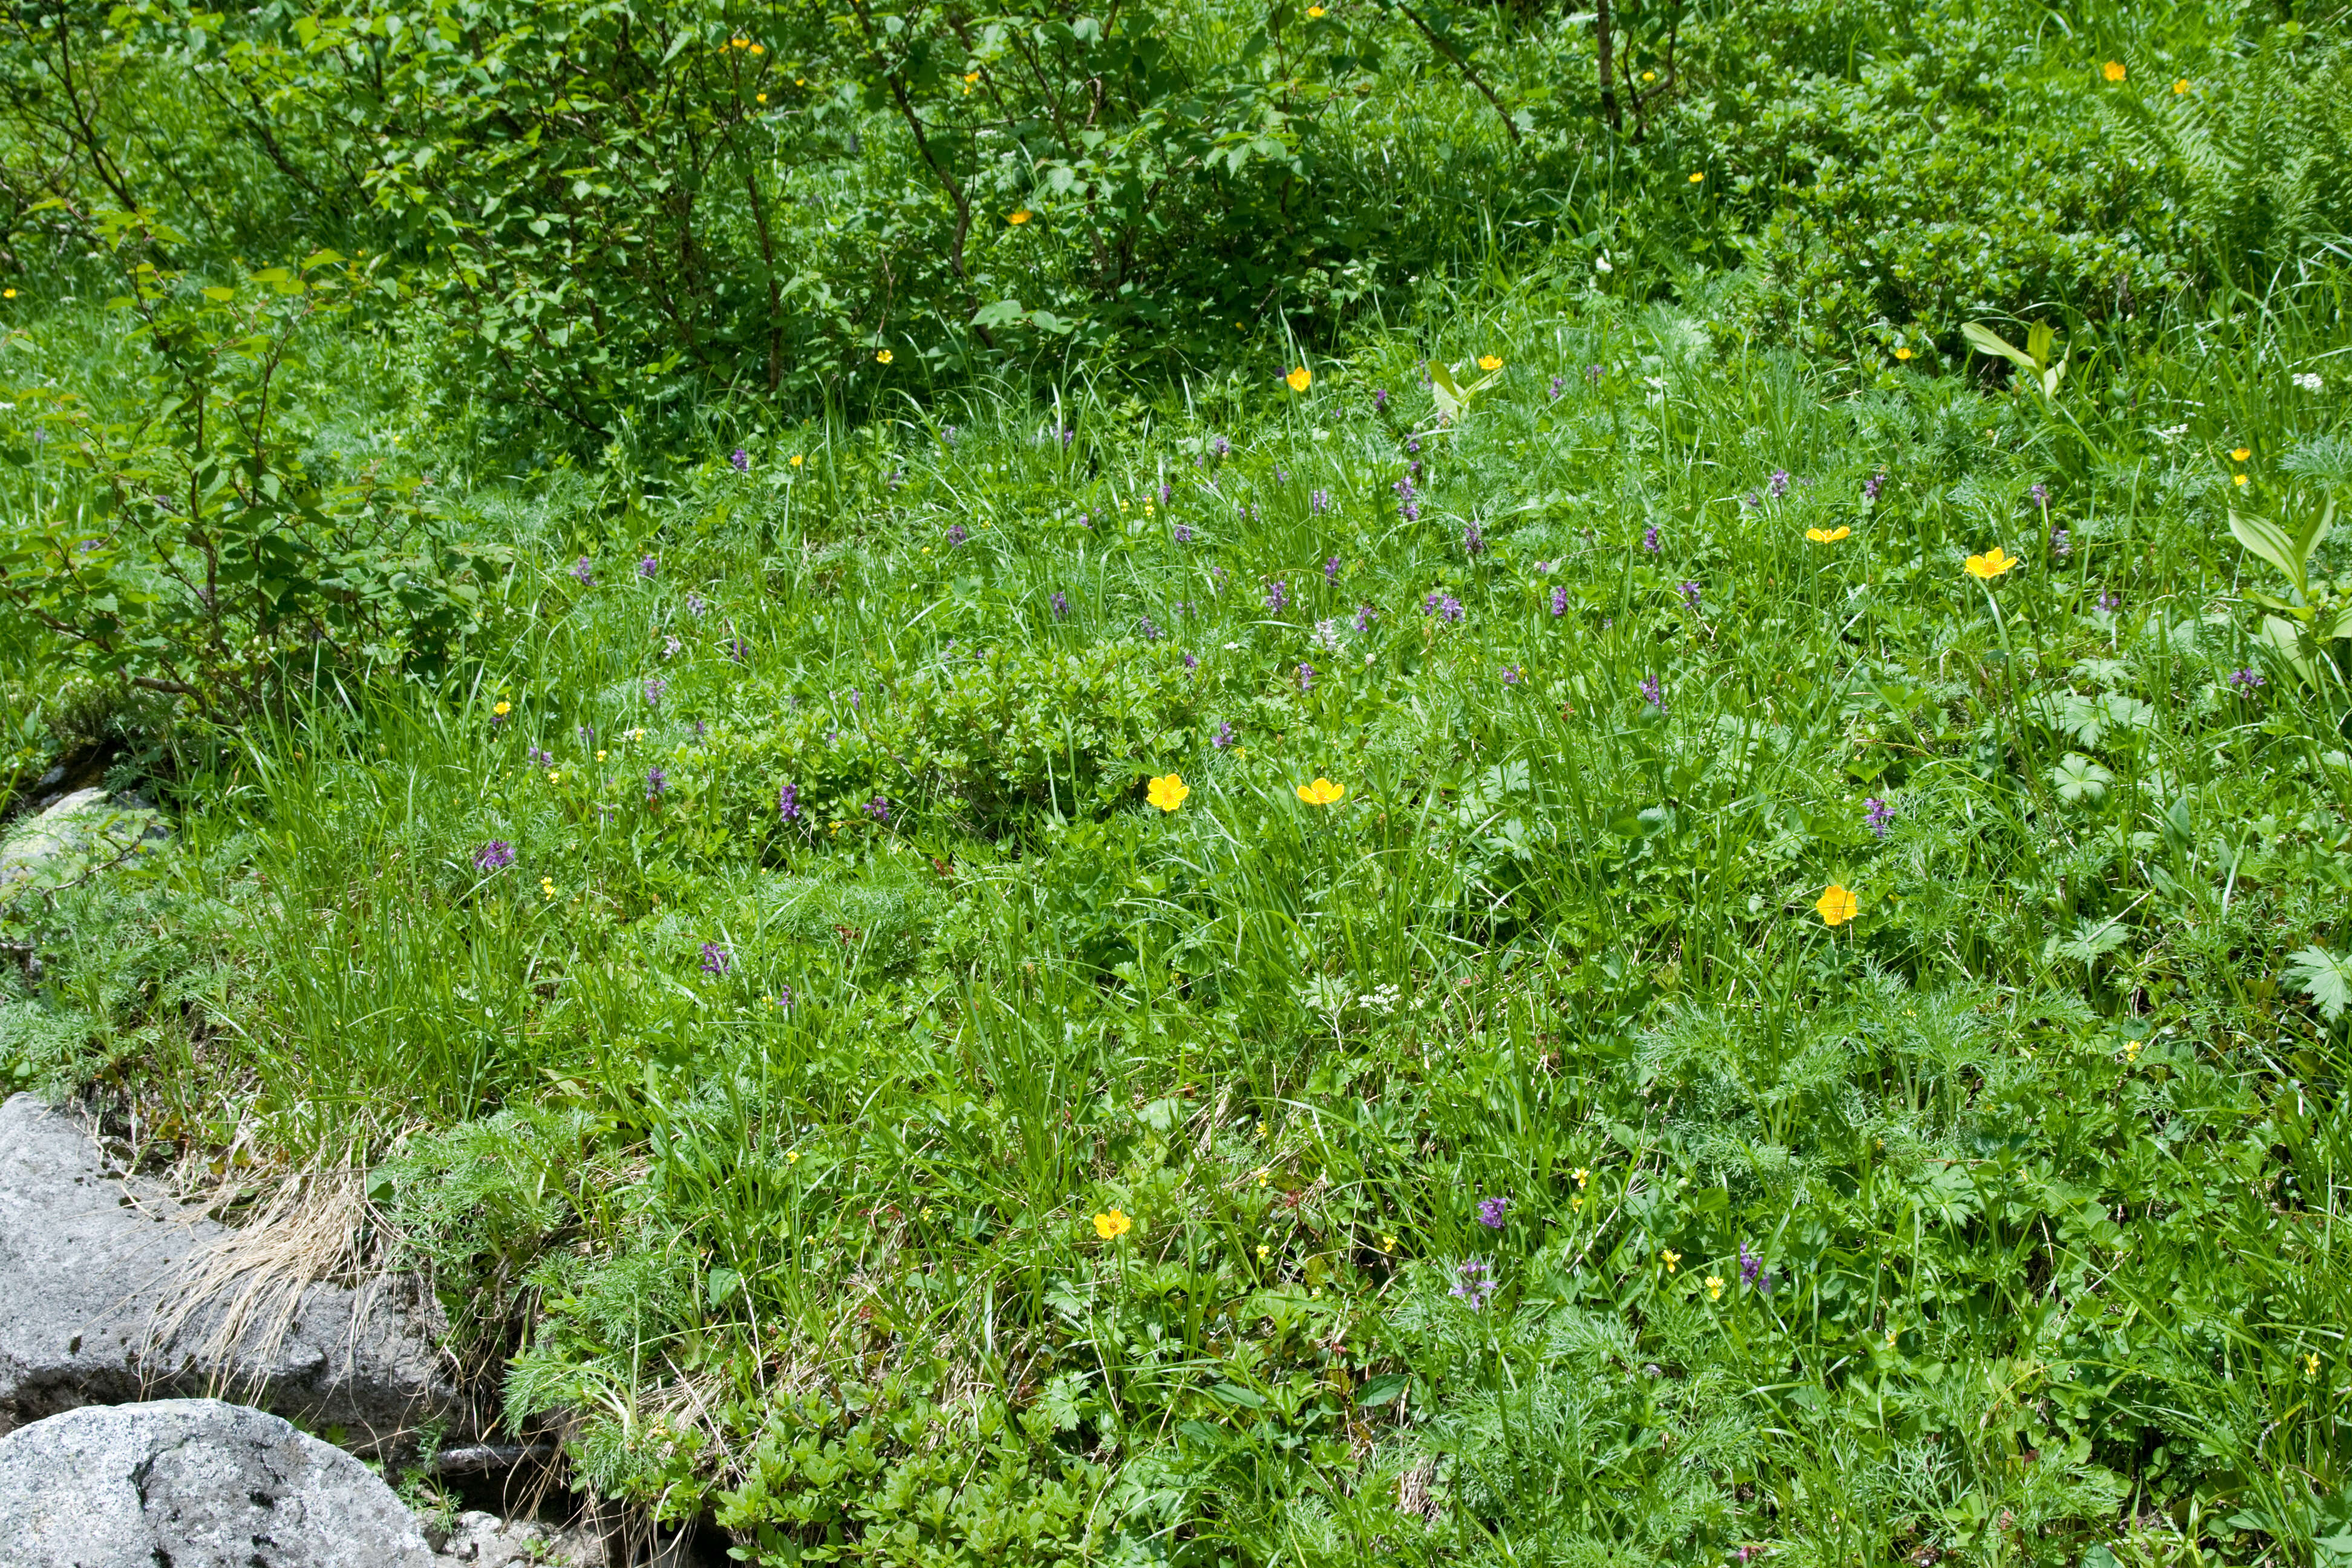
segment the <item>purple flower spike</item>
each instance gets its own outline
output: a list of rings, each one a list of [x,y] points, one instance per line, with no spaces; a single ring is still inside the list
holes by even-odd
[[[1221,721],[1218,732],[1213,737],[1211,742],[1213,748],[1220,750],[1227,749],[1234,745],[1235,741],[1235,732],[1230,721]]]
[[[1753,1287],[1757,1282],[1761,1268],[1760,1256],[1751,1253],[1743,1239],[1739,1245],[1739,1270],[1742,1284]]]
[[[1339,557],[1331,557],[1327,560],[1324,570],[1328,584],[1335,584],[1342,563]]]
[[[1373,390],[1373,400],[1376,412],[1385,413],[1389,394],[1385,388]]]
[[[1663,693],[1661,682],[1657,677],[1654,675],[1644,678],[1638,689],[1644,703],[1656,710],[1663,711]]]
[[[1702,588],[1696,582],[1686,581],[1678,584],[1677,591],[1682,597],[1687,609],[1695,613],[1699,609]]]
[[[1500,1194],[1481,1199],[1477,1206],[1477,1216],[1479,1223],[1488,1228],[1500,1230],[1504,1226],[1509,1200]]]
[[[1190,542],[1193,537],[1193,531],[1189,525],[1179,524],[1174,527],[1172,535],[1174,542],[1181,544]]]
[[[731,453],[730,460],[733,468],[739,472],[746,472],[751,465],[747,451],[740,447]]]
[[[1865,824],[1876,837],[1882,838],[1885,837],[1895,817],[1892,808],[1883,798],[1872,797],[1865,800]]]
[[[969,537],[968,531],[961,522],[950,525],[946,536],[950,546],[961,546]]]
[[[1506,686],[1515,686],[1520,683],[1523,678],[1519,667],[1504,666],[1501,672],[1501,679]]]
[[[708,603],[698,593],[689,592],[686,598],[687,606],[690,614],[699,618],[708,609]]]
[[[583,586],[593,585],[593,567],[591,558],[583,554],[578,559],[571,569],[571,574]]]
[[[2070,556],[2072,552],[2071,538],[2068,529],[2053,528],[2051,532],[2050,547],[2053,556],[2062,560]]]
[[[1457,1281],[1448,1294],[1463,1300],[1473,1310],[1482,1310],[1497,1289],[1491,1266],[1481,1260],[1469,1259],[1457,1266]]]
[[[731,971],[732,956],[729,950],[717,942],[705,942],[700,948],[700,968],[704,973],[716,977],[724,976]]]
[[[879,823],[887,823],[890,816],[889,805],[885,796],[877,794],[866,805],[864,809],[870,818]]]
[[[1564,616],[1568,608],[1569,596],[1565,584],[1554,586],[1550,598],[1550,613],[1556,619]]]
[[[1786,495],[1791,477],[1786,469],[1776,469],[1770,477],[1768,486],[1768,499],[1777,500]]]
[[[1269,610],[1278,612],[1285,608],[1288,601],[1286,580],[1276,579],[1269,581],[1265,596],[1265,603]]]
[[[1297,667],[1297,677],[1300,689],[1303,693],[1311,690],[1315,671],[1311,664],[1302,662]]]
[[[645,681],[644,690],[645,700],[649,707],[657,707],[667,693],[668,682],[661,677],[653,677]]]
[[[551,767],[555,760],[551,752],[543,750],[534,745],[527,750],[527,757],[534,767]]]
[[[2046,510],[2049,500],[2049,493],[2046,485],[2037,481],[2030,487],[2028,494],[2033,504]]]
[[[1654,524],[1645,528],[1643,537],[1642,547],[1646,552],[1656,553],[1661,550],[1659,528]]]
[[[663,769],[657,766],[649,770],[646,778],[647,799],[649,804],[657,803],[666,787],[667,776]]]
[[[781,821],[792,821],[802,816],[797,797],[796,784],[787,782],[779,786],[778,804]]]
[[[2112,591],[2104,591],[2096,601],[2096,607],[2100,612],[2113,615],[2120,607],[2120,596]]]
[[[1463,545],[1467,555],[1474,558],[1484,552],[1486,546],[1482,531],[1477,523],[1474,521],[1465,524],[1463,539]]]
[[[1064,592],[1055,591],[1049,595],[1049,605],[1055,620],[1066,619],[1069,614],[1069,601]]]
[[[1556,374],[1550,378],[1549,388],[1549,399],[1556,401],[1563,395],[1566,383],[1563,376]]]
[[[640,560],[637,565],[637,572],[640,577],[646,580],[652,580],[658,574],[658,558],[652,554],[647,554]]]
[[[1375,617],[1375,611],[1369,604],[1360,605],[1351,623],[1353,630],[1360,634],[1368,632],[1370,628],[1370,623]]]
[[[484,845],[473,858],[478,871],[487,874],[512,866],[516,858],[512,846],[507,841],[494,839]]]
[[[2241,668],[2231,672],[2227,679],[2229,685],[2242,695],[2250,695],[2256,689],[2267,684],[2265,677],[2251,668]]]
[[[1192,653],[1188,651],[1182,655],[1183,663],[1188,671],[1197,670],[1199,662],[1197,658]]]

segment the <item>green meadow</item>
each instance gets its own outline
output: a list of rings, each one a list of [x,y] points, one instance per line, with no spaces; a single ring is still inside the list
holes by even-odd
[[[1742,3],[1607,10],[1208,0],[992,14],[913,1],[765,12],[685,0],[392,0],[338,12],[23,6],[0,27],[0,759],[22,804],[79,782],[158,803],[169,845],[16,882],[0,910],[0,1077],[96,1110],[154,1167],[257,1216],[289,1188],[367,1198],[337,1270],[425,1269],[501,1432],[561,1440],[563,1479],[747,1563],[1464,1564],[2352,1564],[2352,1255],[2333,1225],[2352,1189],[2352,574],[2345,16],[2306,5]]]

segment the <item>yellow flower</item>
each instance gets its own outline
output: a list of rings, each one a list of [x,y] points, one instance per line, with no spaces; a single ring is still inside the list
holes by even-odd
[[[1500,368],[1503,363],[1498,357],[1489,354],[1481,356],[1477,363],[1482,371],[1491,372]]]
[[[1262,1260],[1269,1255],[1269,1247],[1264,1244],[1259,1244],[1256,1248],[1256,1256]]]
[[[560,784],[562,776],[560,771],[551,770],[546,776],[550,784]]]
[[[1858,901],[1854,893],[1833,882],[1825,890],[1815,906],[1825,924],[1832,928],[1853,920],[1857,912]]]
[[[2000,547],[1997,546],[1985,553],[1968,557],[1964,566],[1968,574],[1980,580],[1990,580],[2006,573],[2020,563],[2019,559],[2008,556]]]
[[[1695,184],[1702,184],[1706,175],[1701,172],[1695,172],[1688,176],[1688,183]]]
[[[756,43],[749,45],[749,52],[755,56],[764,54],[764,47]]]
[[[1588,1184],[1589,1173],[1587,1169],[1579,1167],[1570,1172],[1572,1178],[1580,1189],[1584,1189]]]
[[[2107,82],[2119,82],[2125,79],[2126,73],[2125,66],[2117,61],[2111,60],[2105,63],[2101,72]]]
[[[17,290],[12,287],[5,290],[5,298],[13,299],[16,296]]]
[[[1711,1300],[1719,1300],[1726,1282],[1719,1276],[1710,1275],[1706,1281],[1706,1286]]]
[[[1181,806],[1191,792],[1178,773],[1150,778],[1148,789],[1148,798],[1150,804],[1165,812],[1172,813]]]
[[[1032,215],[1028,209],[1023,208],[1009,215],[1007,222],[1014,226],[1024,225],[1030,221]]]
[[[2311,1352],[2306,1356],[2305,1370],[2307,1378],[2317,1379],[2320,1368],[2320,1357],[2317,1352]]]
[[[1311,19],[1318,19],[1327,14],[1325,8],[1319,5],[1310,5],[1305,14]]]
[[[788,1152],[787,1158],[788,1165],[795,1163],[801,1156],[798,1151]]]
[[[1842,526],[1832,531],[1816,527],[1807,529],[1805,536],[1809,541],[1819,543],[1832,543],[1849,537],[1851,531],[1850,527]]]
[[[500,700],[495,704],[493,710],[494,715],[503,717],[510,712],[510,705],[508,701]]]
[[[1345,793],[1344,786],[1319,776],[1309,784],[1296,786],[1296,795],[1302,802],[1320,806],[1337,803]]]
[[[1682,1255],[1671,1249],[1662,1250],[1662,1258],[1669,1274],[1675,1272]]]
[[[2173,86],[2173,91],[2178,95],[2184,95],[2189,90],[2191,85],[2188,79],[2177,79]]]
[[[1295,368],[1283,378],[1293,392],[1303,393],[1311,384],[1313,378],[1310,371],[1302,364]]]
[[[803,465],[804,461],[803,455],[794,454],[788,460],[790,466],[797,468]]]
[[[893,355],[891,351],[886,348],[877,352],[876,355],[876,362],[886,365],[891,363],[893,360]]]
[[[730,39],[730,47],[739,49],[748,47],[748,40],[740,37]]]
[[[1384,1254],[1392,1252],[1395,1247],[1397,1238],[1394,1235],[1389,1234],[1382,1237],[1379,1249]]]
[[[608,754],[607,751],[604,750],[600,750],[595,753],[597,760],[605,760]]]
[[[2241,463],[2247,461],[2251,456],[2251,449],[2241,447],[2231,451],[2230,456],[2232,460]]]
[[[767,100],[768,95],[763,92],[755,95],[755,101],[763,105]]]
[[[1642,75],[1642,80],[1645,82],[1654,81],[1657,74],[1653,70],[1645,70]]]
[[[1114,1240],[1132,1228],[1132,1220],[1119,1209],[1114,1208],[1107,1213],[1097,1213],[1093,1215],[1093,1224],[1098,1237],[1104,1240]]]
[[[2233,477],[2233,484],[2242,487],[2249,483],[2249,476],[2242,473]]]
[[[1914,356],[1914,351],[1906,346],[1895,349],[1895,356],[1898,362],[1906,362]]]
[[[978,81],[980,75],[978,69],[965,75],[962,79],[967,84],[973,84]]]

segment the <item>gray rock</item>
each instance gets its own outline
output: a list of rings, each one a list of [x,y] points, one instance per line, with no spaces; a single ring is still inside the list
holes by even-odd
[[[150,852],[170,833],[156,809],[135,796],[110,797],[104,789],[89,788],[68,794],[30,820],[11,829],[5,847],[0,847],[0,889],[23,884],[58,886]]]
[[[114,1176],[83,1125],[26,1094],[0,1105],[0,1432],[87,1404],[115,1404],[168,1394],[232,1394],[372,1452],[401,1447],[418,1426],[435,1421],[458,1437],[476,1430],[436,1342],[443,1326],[437,1304],[410,1279],[377,1279],[354,1290],[330,1284],[310,1284],[281,1334],[267,1321],[227,1332],[220,1302],[187,1310],[189,1286],[209,1253],[236,1235],[148,1183]]]
[[[558,1528],[538,1521],[507,1520],[485,1511],[469,1511],[459,1514],[444,1534],[428,1528],[425,1535],[438,1557],[482,1568],[517,1568],[523,1564],[548,1564],[554,1568],[606,1568],[609,1561],[602,1534],[588,1526]]]
[[[0,1436],[0,1554],[12,1568],[434,1568],[434,1559],[415,1521],[385,1484],[354,1458],[262,1411],[211,1400],[174,1400],[68,1412]]]

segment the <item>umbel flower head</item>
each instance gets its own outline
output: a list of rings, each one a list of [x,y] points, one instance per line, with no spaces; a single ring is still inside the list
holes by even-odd
[[[1181,806],[1191,792],[1178,773],[1153,777],[1149,781],[1148,796],[1150,804],[1164,812],[1172,813]]]
[[[1296,794],[1302,802],[1319,806],[1326,806],[1338,802],[1345,793],[1344,786],[1319,775],[1309,784],[1296,786]]]
[[[2020,563],[2019,558],[2009,556],[2000,546],[1996,546],[1984,553],[1968,557],[1964,566],[1967,573],[1981,581],[1988,581],[2005,574]]]

